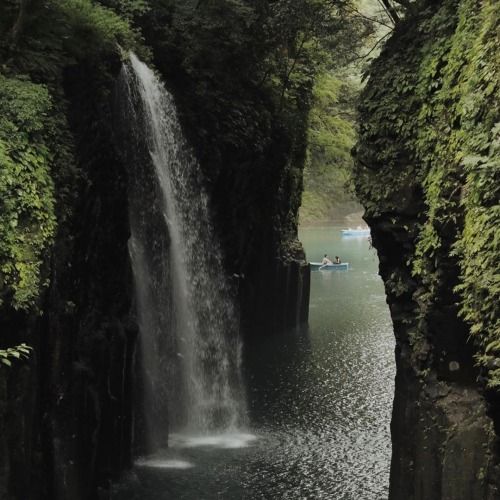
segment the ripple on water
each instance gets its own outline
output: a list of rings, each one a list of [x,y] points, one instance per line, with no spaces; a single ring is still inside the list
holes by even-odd
[[[248,386],[252,430],[215,435],[192,435],[183,432],[170,437],[170,453],[156,458],[183,461],[195,466],[184,470],[145,466],[136,468],[137,479],[126,484],[113,498],[122,500],[387,500],[391,449],[389,428],[394,384],[394,338],[382,283],[376,272],[377,262],[366,259],[368,249],[336,240],[330,243],[331,230],[315,233],[320,243],[312,255],[321,255],[330,247],[353,263],[353,270],[346,273],[331,273],[326,277],[313,272],[309,329],[307,335],[259,336],[254,348],[248,345]],[[307,253],[312,252],[310,242],[305,242]]]

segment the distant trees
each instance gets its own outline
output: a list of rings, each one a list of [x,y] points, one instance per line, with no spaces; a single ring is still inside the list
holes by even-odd
[[[350,179],[353,163],[351,151],[356,139],[355,120],[355,108],[360,87],[360,82],[356,75],[351,75],[348,69],[324,72],[318,79],[315,86],[309,124],[308,139],[308,153],[304,176],[304,190],[301,209],[301,223],[326,222],[359,208],[355,201],[355,197],[350,186]]]
[[[321,67],[315,84],[308,136],[308,154],[304,176],[304,190],[301,211],[301,223],[326,222],[361,208],[356,202],[351,180],[353,161],[350,152],[356,141],[356,109],[359,93],[362,87],[362,74],[371,58],[376,56],[382,42],[392,30],[392,23],[386,12],[385,7],[377,0],[361,0],[357,2],[343,4],[343,8],[358,27],[355,37],[355,43],[345,43],[340,45],[344,50],[342,57],[328,61]]]

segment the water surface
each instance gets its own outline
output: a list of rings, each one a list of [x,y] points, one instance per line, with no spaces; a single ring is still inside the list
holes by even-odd
[[[309,328],[299,331],[257,339],[247,348],[246,362],[247,384],[251,427],[243,431],[211,436],[171,435],[171,448],[157,455],[140,461],[123,484],[114,487],[113,498],[127,500],[300,499],[351,500],[381,500],[387,498],[391,447],[389,429],[393,393],[394,363],[394,343],[391,323],[381,281],[377,274],[377,259],[366,238],[341,238],[340,227],[304,229],[299,233],[310,261],[317,261],[326,253],[351,263],[349,271],[312,272]]]

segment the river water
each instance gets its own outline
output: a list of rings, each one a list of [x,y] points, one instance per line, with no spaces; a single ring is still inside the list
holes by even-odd
[[[366,238],[342,238],[339,227],[302,229],[299,235],[310,261],[319,261],[325,252],[351,263],[349,271],[320,271],[312,273],[309,327],[303,330],[264,338],[259,337],[246,347],[246,379],[251,426],[243,431],[213,436],[171,436],[169,450],[139,461],[122,483],[113,487],[112,498],[123,500],[209,500],[270,499],[380,500],[387,499],[391,448],[389,427],[394,386],[395,365],[392,327],[381,280],[377,274],[377,259]]]

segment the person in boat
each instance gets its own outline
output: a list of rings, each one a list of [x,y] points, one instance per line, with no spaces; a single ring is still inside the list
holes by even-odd
[[[339,256],[335,256],[334,264],[341,264],[341,260],[340,260]]]
[[[331,265],[332,263],[333,262],[329,259],[327,254],[325,254],[323,259],[322,260],[322,265]]]

